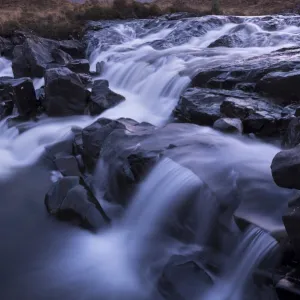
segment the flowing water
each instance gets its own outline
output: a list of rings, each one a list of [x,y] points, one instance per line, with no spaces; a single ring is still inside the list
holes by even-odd
[[[230,229],[230,235],[219,236],[231,247],[217,265],[220,271],[210,272],[210,283],[198,280],[191,294],[185,294],[183,298],[165,298],[172,300],[180,299],[227,300],[266,299],[265,295],[254,294],[251,276],[256,267],[276,250],[276,242],[268,232],[281,232],[283,228],[280,217],[287,205],[287,201],[292,192],[276,187],[273,182],[269,167],[272,159],[280,149],[257,141],[227,136],[208,128],[200,127],[179,133],[174,132],[174,137],[159,136],[163,139],[177,139],[188,145],[170,158],[160,162],[141,185],[124,216],[110,228],[94,234],[57,221],[48,216],[44,209],[43,198],[51,183],[51,171],[44,166],[40,160],[46,146],[67,136],[73,125],[84,127],[93,122],[95,118],[85,117],[74,117],[63,119],[45,119],[37,123],[28,124],[31,129],[20,135],[16,128],[8,128],[5,120],[0,123],[0,228],[1,246],[0,299],[35,299],[40,300],[49,299],[164,299],[157,289],[160,276],[172,257],[211,252],[208,243],[218,213],[213,196],[206,192],[205,181],[216,194],[223,195],[222,201],[230,204],[231,210],[222,216],[221,223],[231,224],[232,212],[265,230],[252,227],[243,234],[234,227]],[[208,17],[167,21],[163,19],[115,22],[104,22],[102,30],[87,34],[91,69],[95,70],[97,62],[104,62],[103,73],[98,77],[108,79],[112,89],[126,96],[126,101],[101,115],[110,118],[128,117],[140,121],[147,121],[160,127],[167,124],[180,95],[197,71],[228,63],[237,63],[245,59],[267,54],[277,49],[300,45],[300,20],[298,16],[246,17]],[[191,197],[196,201],[197,228],[196,241],[188,244],[167,235],[168,222]],[[238,43],[229,48],[221,47],[213,48],[209,46],[224,35],[238,35]],[[0,76],[11,76],[12,72],[10,62],[0,57]],[[235,190],[242,185],[242,193],[233,197],[226,189]],[[43,84],[43,79],[36,79],[36,88]],[[216,147],[207,147],[207,143],[216,144]],[[271,291],[270,299],[277,299]],[[196,142],[191,147],[191,140]]]

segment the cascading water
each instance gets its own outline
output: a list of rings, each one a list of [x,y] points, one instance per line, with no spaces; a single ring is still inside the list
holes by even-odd
[[[86,127],[96,119],[84,116],[62,119],[45,119],[27,124],[29,129],[20,135],[16,128],[8,128],[5,120],[0,123],[0,191],[7,215],[15,215],[20,225],[14,223],[14,218],[5,218],[0,230],[7,242],[2,251],[7,255],[19,243],[1,229],[12,227],[20,240],[24,243],[24,250],[30,266],[20,260],[19,253],[15,255],[17,267],[5,266],[8,282],[15,282],[22,288],[11,291],[3,287],[4,299],[19,299],[26,293],[25,299],[61,299],[65,298],[80,299],[137,299],[157,300],[162,299],[154,287],[169,259],[175,255],[210,252],[209,237],[216,222],[229,224],[233,213],[243,218],[249,212],[248,221],[261,226],[261,219],[268,219],[268,226],[262,226],[267,230],[282,229],[282,224],[278,221],[286,205],[285,200],[290,193],[275,186],[271,177],[269,166],[272,159],[279,149],[261,142],[226,136],[211,129],[199,127],[194,131],[174,134],[174,139],[180,137],[185,148],[157,165],[142,184],[125,213],[125,217],[97,235],[77,231],[49,221],[40,220],[37,215],[44,217],[41,200],[49,184],[51,174],[35,164],[43,153],[45,146],[66,138],[72,126]],[[100,31],[87,34],[90,43],[88,51],[92,70],[96,69],[97,62],[104,62],[102,73],[97,77],[107,79],[112,89],[125,96],[126,101],[105,112],[100,116],[115,119],[121,117],[127,117],[161,126],[167,123],[182,91],[187,87],[196,72],[266,54],[281,48],[300,45],[300,22],[297,17],[275,16],[271,20],[267,17],[207,17],[168,21],[164,19],[115,22],[106,22]],[[269,234],[258,229],[250,229],[243,234],[237,227],[230,231],[232,247],[237,250],[228,257],[228,252],[222,253],[221,273],[215,272],[211,277],[212,283],[196,293],[196,300],[242,300],[248,293],[247,287],[253,272],[263,258],[273,251],[276,244]],[[198,197],[194,208],[198,218],[194,243],[186,244],[163,234],[170,216],[191,197]],[[234,191],[240,183],[245,187],[242,194],[236,202],[224,193],[224,203],[234,206],[221,216],[215,194],[220,197],[226,185]],[[0,76],[12,76],[11,66],[8,60],[0,57]],[[224,35],[236,37],[229,47],[212,47]],[[261,199],[266,200],[262,217],[252,209]],[[29,239],[36,235],[36,241],[43,241],[45,246],[36,245]],[[37,88],[44,82],[42,78],[34,82]],[[28,284],[34,284],[38,288],[28,291]],[[205,192],[206,183],[214,193]],[[20,206],[30,217],[20,214]],[[169,139],[171,145],[172,135],[161,139]],[[198,142],[192,147],[191,140]],[[38,256],[33,250],[39,248]],[[215,143],[215,147],[206,146]],[[10,199],[19,199],[15,203]],[[20,189],[14,188],[19,183]],[[44,228],[40,234],[39,227]],[[28,272],[29,267],[35,271]]]

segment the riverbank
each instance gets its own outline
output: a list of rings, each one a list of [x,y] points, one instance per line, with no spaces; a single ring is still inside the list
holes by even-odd
[[[23,1],[17,0],[14,1],[2,0],[0,4],[1,5],[0,26],[0,36],[10,36],[15,30],[32,31],[38,35],[45,37],[63,39],[71,37],[79,37],[82,35],[86,21],[108,19],[148,18],[154,16],[179,12],[189,12],[198,15],[204,15],[211,14],[211,0],[201,1],[201,5],[192,1],[183,1],[173,0],[167,1],[157,0],[150,4],[131,1],[118,0],[112,1],[88,1],[82,4],[56,0],[42,1],[28,0],[25,5]],[[280,13],[299,13],[300,9],[299,4],[297,0],[283,1],[259,0],[254,4],[238,0],[220,0],[220,13],[227,15],[262,15]]]

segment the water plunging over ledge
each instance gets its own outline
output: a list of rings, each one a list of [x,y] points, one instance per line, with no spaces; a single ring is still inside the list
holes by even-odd
[[[0,204],[0,236],[5,243],[0,247],[1,267],[5,278],[0,284],[0,295],[4,299],[58,299],[157,300],[161,299],[176,300],[182,299],[215,300],[277,299],[273,290],[259,292],[251,280],[255,269],[276,252],[277,244],[270,234],[283,231],[281,216],[287,205],[287,200],[292,193],[276,186],[273,182],[269,166],[279,148],[255,140],[225,135],[208,128],[188,125],[179,132],[176,126],[168,125],[168,132],[161,129],[172,119],[171,114],[183,90],[189,85],[192,76],[200,70],[262,56],[278,49],[300,45],[300,29],[297,17],[280,16],[268,17],[214,17],[208,17],[166,21],[165,19],[103,22],[103,29],[86,35],[90,42],[88,51],[92,70],[96,69],[97,62],[104,62],[102,74],[97,77],[107,79],[112,89],[126,97],[126,101],[105,112],[100,116],[114,119],[125,117],[141,122],[148,122],[158,126],[158,135],[146,141],[152,145],[180,143],[181,148],[157,164],[142,183],[122,217],[113,223],[111,228],[93,234],[49,218],[44,210],[43,199],[51,184],[51,170],[41,164],[45,146],[66,139],[72,126],[86,127],[98,119],[86,116],[57,119],[48,118],[27,125],[31,128],[20,135],[16,128],[8,128],[5,120],[0,123],[0,191],[2,198]],[[175,230],[170,224],[174,217],[193,198],[197,222],[192,223],[190,230],[195,232],[195,241],[188,243],[178,240],[168,233]],[[217,221],[225,227],[216,233],[212,230],[217,220],[216,196],[224,195],[223,204],[229,203],[234,208]],[[194,283],[181,266],[187,266],[177,257],[196,257],[198,272]],[[178,295],[164,295],[165,287],[160,278],[168,280],[171,273],[178,281]],[[242,234],[231,222],[234,210],[237,216],[263,228],[252,226]],[[223,35],[237,34],[239,41],[229,47],[212,47]],[[0,76],[12,76],[10,62],[0,57]],[[221,257],[211,249],[209,238],[218,235]],[[237,186],[242,189],[238,199],[231,198]],[[213,190],[213,194],[206,192],[207,185]],[[172,259],[178,264],[172,265]],[[35,81],[39,86],[42,81]]]

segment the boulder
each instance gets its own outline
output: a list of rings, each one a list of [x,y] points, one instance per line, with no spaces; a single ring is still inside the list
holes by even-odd
[[[107,225],[107,218],[99,203],[97,205],[90,195],[88,191],[81,183],[82,183],[79,177],[71,176],[59,179],[50,189],[46,195],[45,199],[45,203],[47,210],[50,214],[62,219],[72,219],[79,217],[82,225],[91,228],[97,229]]]
[[[72,71],[76,73],[89,73],[89,67],[90,69],[89,61],[86,59],[78,59],[76,60],[72,60],[67,63],[66,67],[70,69]]]
[[[74,58],[78,59],[85,58],[85,44],[77,40],[71,39],[73,40],[63,40],[58,42],[58,48],[62,50],[67,53]]]
[[[297,146],[300,142],[300,118],[298,117],[296,117],[292,119],[289,124],[285,134],[283,138],[283,143],[282,143],[284,147],[291,148]]]
[[[71,40],[69,41],[60,41],[60,42],[31,35],[24,38],[24,42],[20,45],[16,46],[13,56],[12,66],[15,77],[22,77],[26,76],[35,77],[43,77],[44,73],[48,66],[54,63],[61,65],[68,64],[73,59],[71,55],[74,54],[74,57],[79,57],[80,58],[84,57],[83,50],[83,46],[80,42]]]
[[[200,125],[205,125],[212,126],[216,120],[221,117],[220,106],[224,100],[226,96],[216,94],[213,90],[203,89],[187,89],[181,97],[173,113],[176,118],[180,121],[194,123]]]
[[[86,105],[87,98],[87,94],[85,88],[80,79],[78,75],[69,70],[68,68],[63,67],[59,68],[48,69],[45,74],[45,100],[47,107],[46,111],[49,116],[64,116],[79,115],[84,113]]]
[[[236,118],[220,118],[222,119],[218,119],[213,125],[213,128],[220,131],[224,132],[233,133],[242,133],[243,131],[243,125],[241,120]]]
[[[210,44],[209,47],[209,48],[222,47],[229,47],[227,48],[239,47],[243,45],[243,42],[239,36],[235,34],[231,34],[233,35],[225,35],[219,38],[215,41]]]
[[[288,150],[284,150],[278,153],[273,159],[271,167],[273,178],[276,184],[281,187],[293,189],[300,189],[300,147],[299,145],[296,147]]]
[[[62,154],[60,152],[60,154],[55,156],[55,160],[54,161],[56,165],[57,168],[63,176],[81,176],[81,171],[80,173],[79,166],[77,160],[74,156]]]
[[[277,99],[283,103],[300,102],[300,90],[297,85],[299,84],[300,78],[300,70],[295,70],[290,72],[273,72],[268,74],[259,80],[256,86],[257,91],[268,95],[273,97]]]
[[[36,101],[36,96],[32,81],[30,78],[8,79],[4,78],[0,79],[0,102],[5,101],[13,101],[18,110],[19,116],[28,116],[34,114],[36,111],[37,104]]]
[[[0,104],[0,120],[1,120],[9,116],[13,113],[14,104],[13,101],[1,101]]]
[[[125,101],[125,98],[121,95],[118,94],[114,92],[109,89],[109,84],[107,80],[98,80],[94,82],[90,98],[89,109],[91,115],[96,115],[100,114],[106,110],[115,106],[124,101]]]

